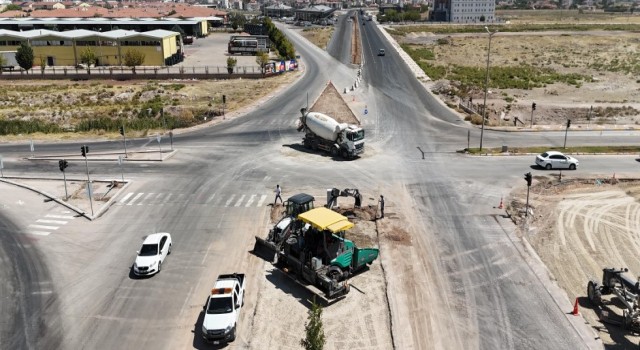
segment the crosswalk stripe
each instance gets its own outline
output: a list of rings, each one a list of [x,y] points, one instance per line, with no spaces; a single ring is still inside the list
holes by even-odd
[[[159,193],[154,199],[154,203],[152,204],[154,204],[158,203],[160,199],[164,196],[164,193]]]
[[[227,201],[224,206],[227,207],[228,207],[231,202],[232,202],[236,195],[235,194],[231,196]]]
[[[251,195],[251,196],[248,201],[246,205],[245,206],[245,207],[249,207],[254,202],[256,195]]]
[[[54,220],[38,219],[37,222],[48,224],[55,224],[62,225],[67,224],[67,221]]]
[[[169,202],[169,200],[172,196],[174,194],[170,193],[165,197],[165,198],[163,202],[162,201],[162,205],[163,205]]]
[[[30,231],[26,233],[36,235],[43,236],[47,236],[52,232],[44,231]]]
[[[68,219],[70,220],[75,218],[73,216],[59,215],[47,214],[45,217],[61,219]]]
[[[213,193],[205,202],[205,204],[208,204],[216,195],[216,193]]]
[[[242,201],[244,200],[245,196],[246,195],[242,195],[238,200],[234,206],[237,207],[239,207]]]
[[[149,193],[136,205],[143,205],[145,201],[149,199],[149,198],[155,194],[156,193]]]
[[[60,227],[54,226],[49,226],[43,225],[31,224],[28,226],[34,228],[39,229],[52,230],[56,230]]]
[[[138,199],[144,195],[144,193],[139,193],[128,203],[126,204],[129,206],[133,205]]]
[[[129,193],[119,201],[121,202],[119,203],[124,203],[135,193]]]
[[[262,207],[267,197],[266,195],[262,195],[260,198],[260,199],[257,205],[258,207]]]

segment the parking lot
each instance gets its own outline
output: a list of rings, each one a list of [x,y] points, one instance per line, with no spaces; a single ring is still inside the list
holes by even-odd
[[[192,67],[202,67],[206,66],[213,67],[226,67],[226,61],[229,56],[227,52],[229,39],[232,35],[239,35],[236,33],[211,33],[207,38],[195,38],[193,44],[189,45],[185,45],[185,58],[183,62],[177,64],[177,66]],[[245,55],[233,55],[237,60],[237,67],[258,67],[255,56]]]

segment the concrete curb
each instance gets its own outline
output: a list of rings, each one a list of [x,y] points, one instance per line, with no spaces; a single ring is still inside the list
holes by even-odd
[[[64,159],[68,161],[83,161],[84,158],[75,154],[63,154],[59,155],[42,155],[35,157],[28,157],[23,159],[30,160],[60,160]],[[123,158],[123,161],[130,162],[143,162],[147,161],[154,162],[164,161],[170,159],[178,152],[177,148],[172,151],[166,152],[162,152],[163,156],[162,159],[141,159]],[[89,158],[88,156],[87,161],[91,162],[102,161],[117,161],[119,158]],[[110,152],[106,153],[93,154],[95,156],[99,156],[122,155],[122,153],[116,152]],[[148,153],[150,154],[159,153],[159,151],[138,151],[134,152],[127,152],[128,154],[143,153]]]
[[[25,184],[18,183],[7,179],[7,177],[1,177],[0,181],[8,184],[27,189],[42,195],[69,209],[74,211],[92,221],[99,217],[113,204],[119,192],[127,188],[131,182],[130,180],[125,180],[124,185],[115,195],[111,197],[109,201],[104,204],[93,216],[81,209],[77,207],[59,199],[55,196],[48,193]],[[59,181],[59,179],[47,178],[23,177],[8,177],[14,179],[41,180],[48,180]],[[92,180],[92,182],[109,183],[113,181],[122,182],[118,180]],[[83,181],[85,180],[67,179],[67,181]]]
[[[470,156],[478,156],[497,157],[520,156],[535,156],[541,153],[511,153],[507,152],[503,153],[491,153],[473,154],[469,153],[464,150],[459,150],[455,153],[461,153]],[[603,156],[620,155],[636,155],[640,154],[640,152],[623,152],[603,153],[581,152],[563,152],[564,154],[571,155],[599,155]]]

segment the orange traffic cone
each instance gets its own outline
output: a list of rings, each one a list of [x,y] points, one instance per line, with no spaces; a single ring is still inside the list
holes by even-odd
[[[576,298],[574,305],[573,312],[572,310],[572,315],[579,315],[579,311],[578,298]]]
[[[503,205],[503,198],[501,197],[500,203],[498,207],[498,209],[502,209],[504,208]]]

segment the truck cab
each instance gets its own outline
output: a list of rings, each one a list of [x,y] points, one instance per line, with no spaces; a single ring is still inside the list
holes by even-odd
[[[244,274],[235,273],[227,275],[219,275],[204,308],[204,316],[202,328],[202,337],[207,342],[215,344],[221,344],[234,341],[236,337],[236,327],[239,317],[240,311],[244,303]]]
[[[353,157],[359,154],[364,152],[364,142],[365,134],[364,129],[354,125],[350,125],[344,130],[346,140],[344,140],[348,149],[348,156]]]

